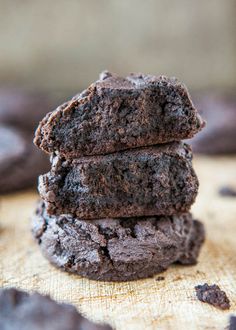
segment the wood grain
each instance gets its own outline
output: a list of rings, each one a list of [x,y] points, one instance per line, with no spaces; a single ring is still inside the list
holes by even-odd
[[[5,287],[14,286],[29,290],[36,290],[51,295],[56,299],[73,303],[87,316],[96,321],[105,321],[110,323],[117,329],[133,330],[150,329],[223,329],[227,326],[229,314],[236,314],[236,198],[224,198],[218,195],[218,189],[223,184],[232,183],[236,184],[236,158],[210,158],[202,157],[195,160],[195,167],[201,183],[198,199],[193,208],[194,215],[205,223],[207,232],[207,240],[202,250],[198,265],[192,267],[174,266],[162,274],[166,279],[157,282],[156,278],[124,283],[108,283],[92,281],[73,275],[69,275],[58,270],[51,266],[42,256],[30,233],[30,218],[34,210],[37,198],[36,192],[26,192],[0,197],[0,285]],[[219,284],[227,293],[231,301],[231,311],[222,311],[198,301],[195,296],[194,286],[205,282]]]

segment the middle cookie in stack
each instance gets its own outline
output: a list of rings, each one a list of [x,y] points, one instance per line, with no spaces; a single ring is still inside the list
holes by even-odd
[[[124,79],[106,72],[102,74],[100,79],[79,95],[47,115],[40,124],[36,133],[35,142],[39,147],[52,155],[52,167],[50,172],[40,177],[39,189],[42,199],[35,216],[33,232],[39,243],[45,256],[55,265],[67,271],[74,272],[92,279],[122,281],[148,277],[166,269],[171,263],[195,264],[204,238],[203,224],[193,220],[189,210],[197,195],[198,181],[191,162],[192,158],[191,149],[185,143],[173,141],[190,138],[203,127],[204,123],[193,106],[185,87],[176,80],[163,77],[132,75]]]

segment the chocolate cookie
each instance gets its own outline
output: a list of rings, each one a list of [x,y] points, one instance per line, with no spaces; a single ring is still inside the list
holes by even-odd
[[[173,263],[178,262],[182,264],[190,265],[196,263],[200,248],[204,240],[204,226],[198,221],[193,220],[190,213],[183,214],[178,216],[155,216],[151,217],[106,219],[95,220],[91,221],[78,219],[68,215],[54,216],[49,216],[46,211],[44,204],[40,203],[33,221],[33,233],[45,257],[54,265],[66,271],[78,274],[95,280],[114,281],[125,281],[146,278],[165,270]]]
[[[20,89],[8,88],[0,88],[0,123],[8,126],[12,126],[18,129],[29,132],[33,136],[35,130],[37,126],[39,121],[63,98],[58,95],[51,95],[44,93],[24,91]]]
[[[196,103],[204,117],[207,121],[207,127],[201,132],[190,142],[193,147],[193,151],[197,153],[210,154],[231,154],[236,153],[236,98],[210,94],[211,95],[200,96],[196,97]]]
[[[32,143],[27,134],[24,133],[11,127],[0,125],[0,194],[8,193],[15,190],[29,187],[37,184],[37,176],[44,170],[48,170],[48,157],[41,152],[39,152]]]
[[[157,77],[149,75],[132,74],[124,78],[106,72],[101,75],[100,79],[94,83],[86,90],[47,115],[40,124],[36,132],[35,143],[38,147],[49,153],[58,152],[66,158],[75,158],[85,155],[94,155],[105,154],[127,149],[176,141],[193,137],[195,133],[199,132],[205,124],[195,109],[185,86],[175,79],[162,76]]]
[[[49,163],[48,158],[43,153],[38,151],[32,144],[33,137],[35,129],[39,121],[61,98],[59,95],[50,95],[45,93],[31,92],[24,91],[20,89],[8,88],[0,88],[0,140],[1,156],[0,163],[0,193],[11,192],[20,189],[22,189],[36,185],[38,175],[43,172],[49,170]]]
[[[0,329],[3,330],[75,330],[111,330],[111,327],[107,325],[99,325],[91,322],[85,318],[71,305],[56,302],[48,296],[44,296],[38,293],[28,294],[28,293],[11,288],[12,289],[0,289]]]
[[[54,158],[51,170],[48,174],[41,176],[39,180],[39,191],[46,204],[48,213],[52,215],[69,214],[85,219],[111,218],[122,217],[160,215],[170,215],[188,211],[195,199],[198,189],[198,181],[191,163],[191,149],[185,144],[176,142],[169,144],[125,151],[103,156],[86,157],[72,160],[64,160],[57,157]]]

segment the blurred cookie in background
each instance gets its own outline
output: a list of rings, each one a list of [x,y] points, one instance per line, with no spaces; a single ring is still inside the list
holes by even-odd
[[[0,88],[0,123],[16,127],[19,129],[26,130],[33,135],[38,123],[43,117],[47,113],[53,110],[59,103],[65,99],[59,95],[55,93],[51,94],[43,92],[35,92],[25,91],[20,89],[14,88]]]
[[[17,190],[26,188],[37,185],[37,178],[39,174],[48,170],[49,166],[48,157],[36,149],[32,142],[32,136],[28,133],[10,126],[0,125],[0,194],[8,193]]]
[[[202,116],[207,123],[205,129],[201,131],[198,135],[193,138],[190,142],[195,153],[212,154],[232,154],[236,153],[236,97],[230,96],[216,95],[218,94],[210,94],[199,95],[194,98],[194,103]]]
[[[0,329],[3,330],[75,330],[113,330],[109,325],[94,323],[81,315],[73,305],[57,302],[48,296],[45,296],[35,292],[31,294],[14,288],[0,289]]]
[[[35,186],[36,187],[38,175],[48,171],[49,167],[49,162],[48,157],[40,151],[34,146],[32,141],[34,136],[34,132],[39,120],[48,112],[61,102],[61,98],[57,95],[50,95],[46,93],[27,92],[19,89],[14,89],[0,88],[0,194],[9,193],[17,190]]]

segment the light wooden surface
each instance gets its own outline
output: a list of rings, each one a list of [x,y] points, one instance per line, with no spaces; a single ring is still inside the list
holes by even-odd
[[[85,314],[90,318],[97,321],[107,321],[118,329],[130,330],[147,329],[223,329],[227,326],[229,314],[236,314],[236,198],[223,198],[218,195],[218,189],[222,184],[234,182],[236,185],[236,158],[200,158],[195,160],[195,167],[199,177],[201,185],[197,201],[193,208],[194,215],[206,223],[207,240],[202,250],[198,265],[192,267],[174,266],[164,273],[165,281],[157,281],[155,278],[125,283],[105,283],[92,281],[64,273],[54,268],[42,257],[39,249],[32,239],[30,231],[30,217],[33,213],[38,194],[29,192],[0,197],[0,286],[14,286],[29,290],[37,290],[43,293],[50,294],[56,299],[73,303]],[[200,302],[195,297],[194,286],[205,282],[219,284],[227,293],[231,301],[231,311],[222,311]]]

